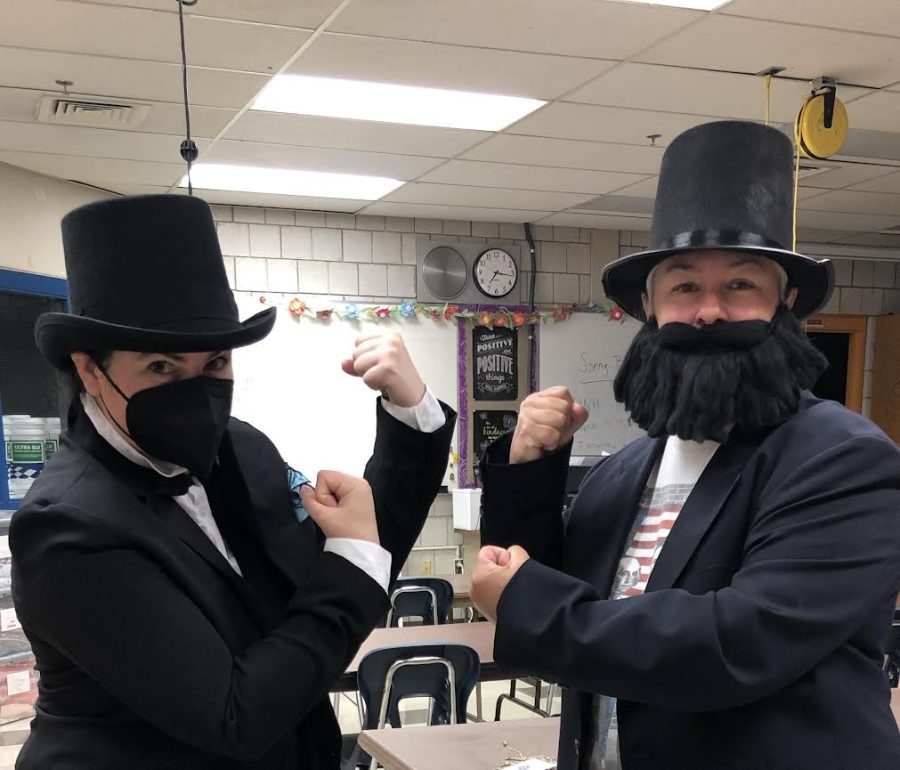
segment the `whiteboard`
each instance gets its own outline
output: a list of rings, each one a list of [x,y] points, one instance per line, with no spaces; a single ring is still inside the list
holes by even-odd
[[[364,333],[400,331],[422,378],[439,399],[455,408],[457,403],[457,324],[420,318],[397,321],[354,321],[334,319],[326,322],[305,318],[295,319],[286,308],[278,305],[276,326],[264,341],[234,351],[235,387],[232,414],[267,434],[287,462],[312,479],[321,469],[333,469],[361,476],[374,447],[377,394],[357,378],[343,373],[340,362],[351,355],[357,335]],[[264,308],[257,293],[234,292],[242,320]]]
[[[640,323],[627,317],[624,322],[612,321],[602,314],[592,313],[573,313],[566,321],[541,326],[539,341],[539,380],[541,389],[557,385],[565,385],[571,390],[576,401],[588,409],[590,417],[574,438],[572,456],[598,456],[605,452],[612,453],[644,433],[639,427],[631,423],[622,405],[616,402],[613,393],[613,382],[629,345],[640,327]]]

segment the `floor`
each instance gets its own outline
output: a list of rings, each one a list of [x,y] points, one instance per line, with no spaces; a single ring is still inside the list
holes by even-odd
[[[15,762],[23,741],[27,737],[30,717],[24,716],[18,719],[13,718],[0,726],[0,770],[13,770]],[[357,733],[359,729],[359,721],[357,707],[351,697],[355,699],[355,693],[341,695],[341,704],[338,711],[341,728],[343,733]],[[481,685],[483,715],[486,720],[492,720],[498,696],[509,691],[509,681],[487,682]],[[427,702],[423,699],[411,699],[401,708],[404,724],[412,724],[424,722],[427,714]],[[502,719],[538,718],[537,715],[506,701],[502,708]],[[533,700],[533,689],[518,682],[517,689],[518,695],[527,701]],[[469,714],[475,714],[476,704],[474,692],[468,707]],[[551,713],[558,714],[560,706],[560,700],[556,698]]]

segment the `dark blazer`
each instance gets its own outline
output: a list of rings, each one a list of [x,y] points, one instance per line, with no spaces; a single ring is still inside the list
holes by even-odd
[[[524,465],[508,465],[509,437],[492,446],[483,467],[484,541],[506,546],[518,542],[533,556],[512,579],[499,602],[495,657],[503,668],[530,672],[565,686],[559,769],[585,768],[592,738],[591,693],[618,697],[619,744],[625,770],[896,770],[900,765],[900,736],[889,708],[889,691],[881,667],[900,579],[900,451],[874,424],[834,403],[818,400],[806,393],[797,416],[764,437],[735,434],[717,451],[689,497],[656,563],[644,595],[615,601],[607,599],[646,482],[665,442],[644,437],[599,463],[586,478],[564,523],[560,514],[569,449]]]
[[[369,576],[339,556],[322,551],[323,536],[311,519],[298,523],[291,504],[283,461],[269,439],[247,424],[232,419],[214,473],[204,484],[218,525],[245,575],[236,574],[199,528],[175,502],[161,477],[128,461],[101,439],[79,408],[71,430],[12,520],[10,532],[15,607],[35,654],[41,679],[33,729],[16,765],[23,770],[162,770],[253,768],[269,770],[335,770],[340,764],[340,732],[326,694],[389,605],[385,593]],[[374,491],[381,544],[392,553],[395,576],[418,535],[445,471],[455,414],[445,406],[446,426],[431,435],[414,431],[388,415],[379,405],[376,445],[365,474]]]

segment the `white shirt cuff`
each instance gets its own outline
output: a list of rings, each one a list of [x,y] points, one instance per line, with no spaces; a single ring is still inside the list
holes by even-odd
[[[445,425],[446,418],[438,400],[431,390],[426,385],[426,391],[421,401],[414,407],[402,407],[394,404],[384,397],[380,398],[382,405],[386,412],[396,419],[413,429],[426,433],[433,433]]]
[[[333,553],[342,557],[363,571],[379,584],[386,593],[388,589],[392,559],[391,553],[378,544],[365,540],[346,538],[330,538],[325,540],[324,551]]]

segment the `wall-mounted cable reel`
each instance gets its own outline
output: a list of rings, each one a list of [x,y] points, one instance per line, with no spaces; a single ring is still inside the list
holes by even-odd
[[[837,83],[833,78],[821,77],[813,81],[811,93],[801,108],[795,122],[795,138],[798,149],[808,158],[823,160],[837,153],[843,145],[848,135],[849,127],[847,111],[844,105],[836,96]]]

